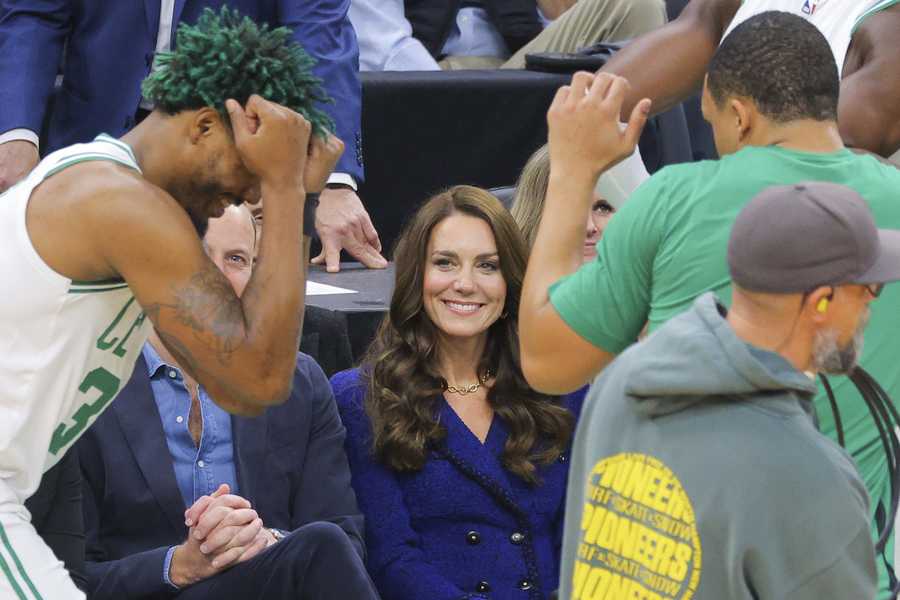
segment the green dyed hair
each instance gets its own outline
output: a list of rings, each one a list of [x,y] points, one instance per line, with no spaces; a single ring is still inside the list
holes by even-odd
[[[219,14],[208,8],[204,10],[195,26],[181,24],[177,30],[175,50],[158,54],[158,68],[145,79],[142,85],[142,95],[168,114],[208,107],[216,109],[226,123],[230,123],[224,101],[231,98],[245,105],[251,95],[255,94],[300,113],[311,123],[314,132],[323,136],[334,130],[334,124],[328,114],[316,107],[315,102],[334,102],[321,87],[321,80],[312,74],[312,68],[316,62],[299,44],[290,41],[291,30],[284,27],[270,29],[268,25],[260,25],[224,6]]]

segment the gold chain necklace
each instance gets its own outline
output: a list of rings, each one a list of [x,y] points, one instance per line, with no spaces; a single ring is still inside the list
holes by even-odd
[[[445,389],[447,392],[462,395],[467,395],[476,392],[490,377],[490,373],[486,373],[480,377],[478,382],[465,386],[456,386],[450,385],[445,381]]]

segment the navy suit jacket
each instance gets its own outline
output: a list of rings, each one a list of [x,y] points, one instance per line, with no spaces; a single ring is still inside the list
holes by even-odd
[[[0,134],[22,127],[41,134],[42,154],[76,143],[86,142],[103,132],[118,137],[132,128],[141,97],[140,83],[150,71],[156,46],[161,0],[3,0],[0,5]],[[349,173],[360,181],[363,175],[360,130],[361,90],[358,73],[358,44],[347,14],[350,0],[175,0],[173,36],[178,23],[195,23],[204,7],[230,6],[256,21],[292,28],[295,40],[320,61],[314,70],[335,102],[324,106],[337,123],[337,134],[347,147],[335,171]],[[62,87],[54,93],[54,84],[66,44]],[[52,96],[52,111],[46,113]]]
[[[145,362],[141,357],[129,382],[77,444],[82,465],[87,553],[86,571],[91,600],[118,600],[171,597],[174,593],[163,581],[163,563],[169,547],[184,542],[188,533],[184,523],[184,500],[180,494]],[[235,464],[240,495],[249,500],[266,526],[290,531],[313,521],[331,521],[342,527],[363,556],[362,521],[351,486],[349,468],[343,446],[345,434],[328,381],[316,363],[309,356],[299,353],[291,397],[282,405],[270,408],[258,418],[232,417]]]
[[[503,467],[500,457],[509,433],[503,421],[495,416],[483,445],[444,400],[440,405],[438,419],[446,428],[446,439],[430,451],[423,469],[410,473],[393,472],[371,456],[371,425],[363,406],[366,390],[357,369],[340,373],[331,378],[341,415],[348,431],[346,444],[354,488],[365,519],[369,571],[384,600],[456,600],[486,598],[493,600],[545,600],[558,584],[568,466],[568,451],[552,464],[537,468],[543,484],[532,487]],[[586,388],[562,398],[562,403],[578,417]]]

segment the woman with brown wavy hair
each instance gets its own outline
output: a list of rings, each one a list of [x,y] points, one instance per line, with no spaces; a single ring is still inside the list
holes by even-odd
[[[528,250],[514,220],[498,200],[482,189],[459,185],[430,199],[414,216],[395,249],[396,283],[390,308],[360,368],[338,374],[331,380],[347,431],[346,445],[355,489],[366,523],[369,570],[385,600],[544,599],[557,586],[568,447],[584,392],[557,399],[530,390],[520,370],[516,322]]]

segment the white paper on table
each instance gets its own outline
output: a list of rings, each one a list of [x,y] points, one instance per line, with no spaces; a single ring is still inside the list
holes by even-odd
[[[306,295],[309,296],[326,295],[349,294],[359,293],[355,290],[343,288],[308,280],[306,283]]]

